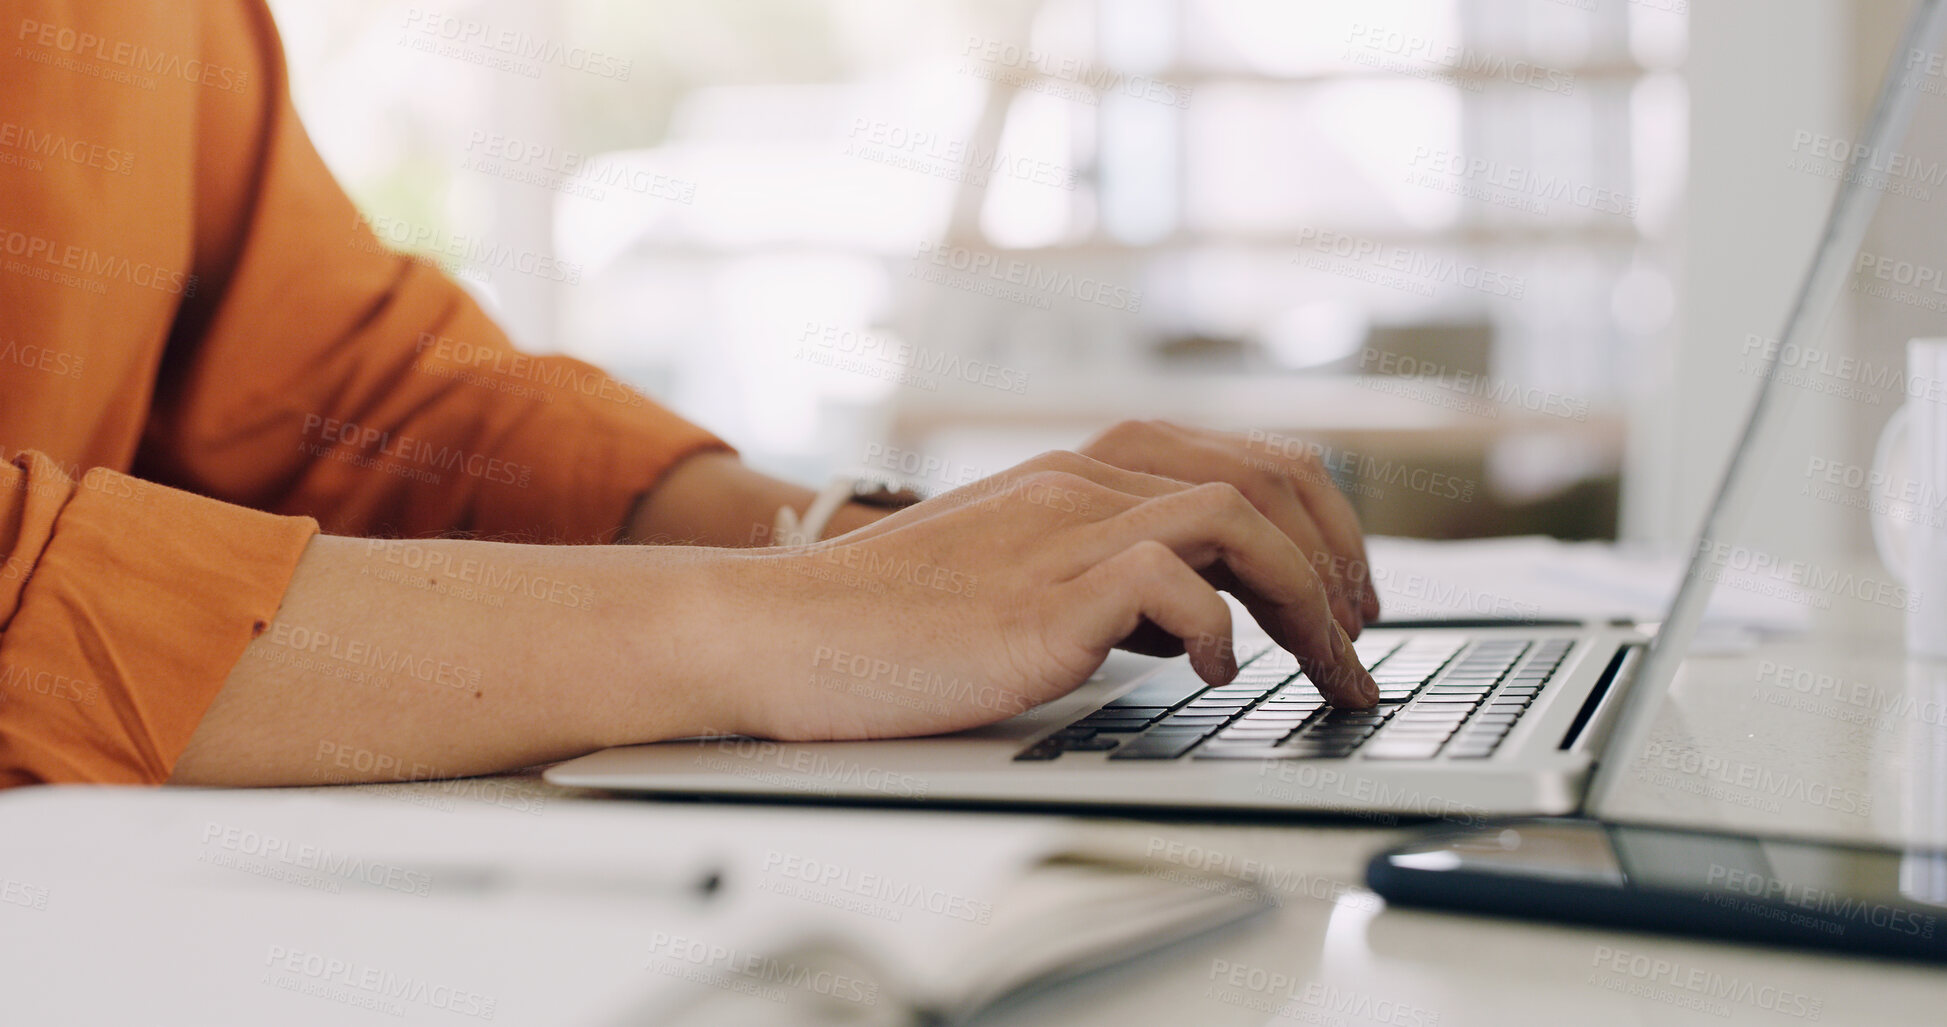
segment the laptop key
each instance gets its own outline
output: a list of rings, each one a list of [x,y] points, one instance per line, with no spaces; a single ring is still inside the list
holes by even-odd
[[[1110,753],[1108,759],[1175,759],[1187,752],[1205,738],[1201,733],[1153,732],[1131,740]]]
[[[1406,760],[1429,759],[1438,753],[1445,739],[1422,742],[1418,741],[1380,741],[1366,747],[1360,751],[1366,758],[1383,760],[1390,759],[1402,759]]]
[[[1218,734],[1213,741],[1223,743],[1251,743],[1263,745],[1270,745],[1281,741],[1289,733],[1280,731],[1236,731],[1228,730]]]
[[[1267,741],[1250,741],[1226,742],[1219,740],[1213,740],[1195,750],[1191,757],[1195,759],[1261,760],[1288,758],[1274,743]]]
[[[1232,718],[1228,716],[1207,716],[1178,714],[1164,719],[1157,724],[1157,728],[1202,729],[1211,729],[1225,724]]]
[[[1380,737],[1385,738],[1412,736],[1419,737],[1437,735],[1444,738],[1454,733],[1460,726],[1456,723],[1396,723],[1386,728]]]
[[[1279,745],[1274,751],[1276,758],[1289,759],[1340,759],[1350,755],[1357,746],[1307,742],[1303,741],[1295,742],[1288,741]]]

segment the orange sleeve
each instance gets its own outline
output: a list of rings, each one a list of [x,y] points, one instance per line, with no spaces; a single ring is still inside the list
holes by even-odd
[[[341,190],[310,143],[289,100],[278,40],[262,0],[210,4],[205,34],[211,64],[255,70],[262,96],[204,90],[198,146],[210,171],[199,184],[199,294],[185,314],[206,324],[166,371],[137,467],[168,483],[256,508],[314,517],[333,533],[419,535],[457,532],[528,541],[613,542],[635,501],[683,456],[725,444],[587,364],[569,358],[522,355],[471,298],[435,266],[387,250]],[[401,231],[488,275],[562,277],[573,273],[544,256],[518,252],[478,237],[413,228]]]
[[[310,519],[273,516],[156,485],[99,467],[76,482],[42,454],[30,453],[0,468],[0,630],[0,787],[39,782],[159,783],[166,780],[204,713],[255,633],[273,618],[299,558],[317,527]]]
[[[12,274],[0,287],[0,327],[61,351],[86,352],[86,378],[58,379],[34,369],[33,391],[0,394],[0,787],[38,781],[163,782],[254,633],[267,626],[318,523],[343,534],[473,533],[510,539],[610,542],[633,504],[677,460],[723,443],[583,363],[520,355],[476,304],[433,266],[387,251],[367,228],[305,137],[288,98],[278,40],[263,0],[203,0],[176,5],[50,3],[33,8],[56,42],[17,46],[0,92],[18,89],[26,115],[78,138],[136,138],[142,169],[108,188],[63,165],[14,174],[27,188],[0,192],[0,215],[26,226],[11,237],[57,240],[56,253],[125,254],[190,271],[165,293],[121,281],[109,263],[100,295]],[[163,78],[154,89],[129,88],[114,61],[131,50],[223,75],[221,88]],[[533,258],[446,240],[500,274],[547,273]],[[59,50],[69,26],[85,27],[101,46],[78,56]]]

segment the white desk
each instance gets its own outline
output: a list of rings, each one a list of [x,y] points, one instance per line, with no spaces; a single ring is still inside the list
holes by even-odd
[[[812,861],[928,887],[961,912],[991,898],[1008,857],[1029,840],[1068,835],[1112,840],[1170,860],[1212,864],[1270,885],[1283,899],[1275,914],[1040,998],[994,1021],[1025,1024],[1485,1024],[1938,1024],[1947,1019],[1947,969],[1386,908],[1359,886],[1367,856],[1404,832],[1375,826],[1120,820],[929,811],[664,803],[572,796],[527,776],[450,784],[238,793],[131,793],[28,789],[0,798],[0,1019],[10,1024],[618,1023],[687,967],[671,938],[749,946],[820,924],[873,937],[923,959],[944,932],[963,926],[955,915],[860,902],[843,888],[808,885],[783,868]],[[1692,659],[1659,726],[1669,766],[1633,778],[1626,811],[1681,821],[1888,838],[1940,831],[1939,788],[1909,789],[1908,770],[1939,787],[1947,736],[1939,706],[1861,726],[1853,703],[1789,704],[1798,691],[1759,679],[1767,660],[1899,689],[1903,667],[1856,632],[1850,642],[1795,641],[1743,656]],[[383,988],[314,994],[328,977],[305,970],[312,956],[408,989],[405,1001],[383,999]],[[672,896],[653,882],[707,863],[722,866],[726,886],[710,903]],[[481,891],[451,867],[414,877],[427,862],[522,868],[529,885]],[[1750,983],[1746,997],[1715,998],[1669,985],[1671,978]],[[1697,750],[1730,761],[1728,770],[1686,770],[1682,754]],[[363,854],[369,886],[325,862]],[[1772,769],[1773,784],[1739,784],[1745,762]],[[1680,969],[1651,980],[1631,973],[1659,959]],[[249,855],[274,837],[285,846],[276,859]],[[392,1008],[370,1012],[347,1001],[361,997]]]

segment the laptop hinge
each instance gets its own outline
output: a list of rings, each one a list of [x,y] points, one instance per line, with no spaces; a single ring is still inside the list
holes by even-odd
[[[1585,732],[1597,719],[1616,683],[1640,661],[1642,648],[1641,643],[1633,643],[1619,648],[1583,703],[1560,743],[1559,749],[1565,751],[1575,748]],[[1604,716],[1600,734],[1605,737],[1614,720]],[[1595,737],[1595,744],[1599,745],[1603,737]]]

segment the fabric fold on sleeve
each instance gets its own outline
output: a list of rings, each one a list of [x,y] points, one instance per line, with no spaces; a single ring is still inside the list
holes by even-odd
[[[0,466],[0,541],[7,545],[0,625],[0,786],[45,782],[161,783],[167,780],[203,715],[255,634],[267,629],[317,524],[309,518],[268,515],[96,467],[76,481],[40,453]]]

